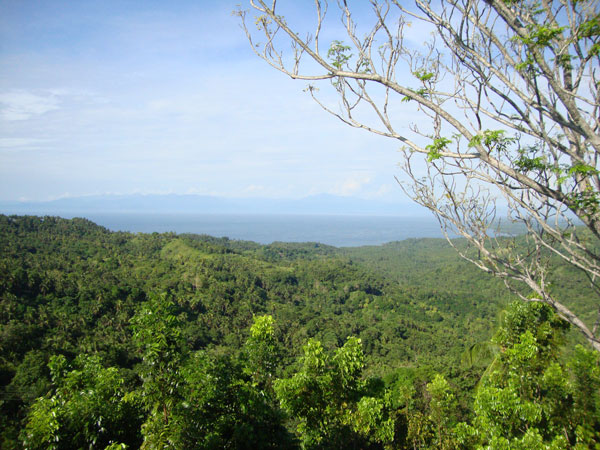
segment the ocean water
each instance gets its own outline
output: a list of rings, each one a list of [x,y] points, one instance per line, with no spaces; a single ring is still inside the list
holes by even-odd
[[[224,214],[205,215],[187,214],[120,214],[86,214],[85,217],[111,230],[149,233],[156,232],[195,233],[240,240],[246,240],[267,244],[277,241],[290,242],[317,242],[338,247],[372,245],[377,245],[393,241],[403,240],[408,238],[443,237],[437,221],[432,217],[351,216],[301,215],[246,215]]]

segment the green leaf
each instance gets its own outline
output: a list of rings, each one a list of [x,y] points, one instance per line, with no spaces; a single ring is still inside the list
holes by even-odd
[[[425,147],[427,151],[428,149],[427,160],[429,162],[431,162],[442,157],[441,153],[446,149],[447,145],[453,142],[447,138],[443,137],[441,138],[434,139],[433,143]]]

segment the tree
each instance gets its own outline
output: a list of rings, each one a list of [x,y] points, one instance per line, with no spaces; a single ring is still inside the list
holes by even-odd
[[[173,411],[181,399],[180,388],[182,377],[180,369],[186,353],[181,334],[181,328],[183,321],[176,313],[176,304],[170,295],[164,294],[151,294],[132,318],[133,340],[142,356],[142,363],[138,369],[142,378],[141,397],[149,414],[147,420],[142,427],[142,433],[145,438],[141,448],[177,448],[174,436],[177,432],[177,424],[172,421]]]
[[[173,448],[215,449],[220,448],[252,449],[295,448],[292,436],[284,427],[284,416],[275,403],[263,390],[259,389],[245,373],[239,361],[226,355],[209,355],[202,350],[191,356],[183,368],[182,399],[175,407],[175,413],[173,419],[177,424]]]
[[[311,34],[298,31],[286,18],[280,1],[249,0],[255,13],[256,30],[248,28],[248,11],[237,11],[254,51],[275,68],[293,78],[311,82],[328,81],[341,100],[337,110],[320,97],[317,85],[309,84],[306,91],[327,111],[347,124],[400,142],[403,154],[402,166],[409,178],[403,188],[414,200],[434,212],[447,236],[455,233],[465,237],[475,250],[458,252],[483,270],[502,278],[510,289],[526,301],[545,302],[582,333],[595,350],[600,351],[598,332],[600,313],[593,327],[588,319],[596,312],[576,313],[552,292],[548,278],[548,260],[552,255],[581,270],[589,280],[597,296],[600,271],[598,243],[600,236],[600,181],[598,168],[600,95],[600,16],[598,2],[591,0],[438,0],[415,0],[412,6],[397,0],[371,0],[370,16],[364,9],[364,2],[337,1],[340,22],[332,21],[326,0],[315,0],[315,24]],[[497,224],[506,206],[508,219],[527,228],[527,248],[512,246],[509,239],[500,239]],[[414,122],[408,125],[394,118],[402,106]],[[431,38],[419,46],[411,36],[412,29],[420,42],[431,31]],[[338,32],[347,40],[325,37]],[[357,14],[361,14],[361,24],[354,21]],[[281,50],[289,45],[291,54]]]
[[[275,337],[274,326],[274,318],[270,315],[256,316],[254,322],[250,329],[250,335],[244,348],[247,360],[246,365],[246,370],[253,379],[253,383],[263,391],[267,391],[267,394],[271,394],[273,378],[277,365],[280,361],[281,355],[281,350]]]
[[[559,356],[569,324],[557,316],[548,305],[540,303],[526,304],[515,302],[507,310],[494,340],[503,349],[483,378],[476,394],[474,408],[475,416],[471,424],[460,423],[456,428],[457,437],[471,448],[511,448],[534,449],[574,448],[578,449],[597,448],[599,441],[600,414],[598,389],[600,381],[598,366],[600,354],[577,345],[569,367],[562,364]]]
[[[139,447],[141,440],[139,429],[143,415],[139,404],[128,397],[125,376],[115,367],[104,367],[98,357],[82,354],[77,357],[71,367],[63,355],[51,356],[49,366],[52,376],[53,389],[47,395],[37,398],[29,410],[21,436],[24,448],[39,449],[103,448],[113,444],[119,449],[121,445],[135,447]]]
[[[283,409],[298,421],[297,431],[302,440],[303,448],[379,448],[384,444],[392,442],[394,437],[394,420],[389,414],[389,398],[371,397],[366,381],[362,379],[364,360],[360,339],[351,336],[343,346],[337,349],[333,356],[329,355],[318,340],[309,339],[304,348],[304,355],[301,359],[302,368],[289,378],[278,379],[274,384],[274,388]]]

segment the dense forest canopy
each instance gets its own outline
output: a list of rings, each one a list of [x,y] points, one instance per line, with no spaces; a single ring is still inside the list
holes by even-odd
[[[0,216],[0,447],[5,448],[195,448],[474,448],[483,445],[530,448],[586,448],[600,441],[600,378],[597,355],[576,344],[577,336],[568,332],[569,326],[541,304],[513,304],[496,280],[464,263],[442,240],[408,240],[379,247],[337,248],[316,243],[263,245],[208,236],[111,232],[84,219]],[[583,310],[592,297],[571,269],[556,262],[556,287],[570,293]]]

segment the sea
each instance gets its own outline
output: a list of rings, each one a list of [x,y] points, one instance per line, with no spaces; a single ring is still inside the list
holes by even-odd
[[[444,238],[437,221],[434,217],[359,216],[331,215],[286,215],[212,214],[208,215],[192,214],[101,213],[91,213],[84,216],[88,219],[113,231],[142,232],[140,233],[166,232],[204,234],[238,240],[244,240],[267,244],[274,242],[315,242],[340,247],[349,247],[375,245],[412,238]]]

